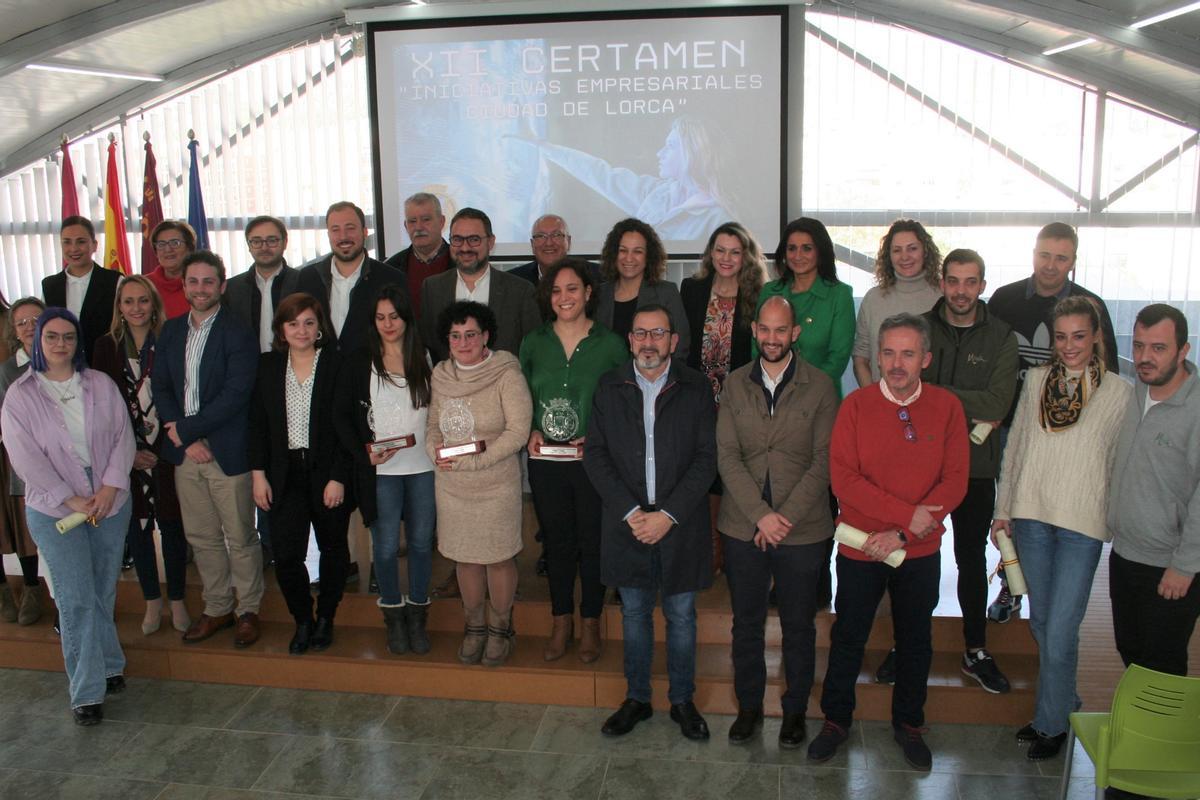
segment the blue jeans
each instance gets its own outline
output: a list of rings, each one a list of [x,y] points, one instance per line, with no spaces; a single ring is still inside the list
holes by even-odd
[[[128,496],[116,513],[94,527],[85,523],[64,534],[59,534],[54,526],[57,518],[26,507],[26,517],[29,531],[46,563],[55,592],[55,601],[58,608],[62,648],[72,708],[103,703],[106,691],[106,678],[122,674],[126,661],[119,642],[113,614],[124,545],[132,511]]]
[[[420,606],[429,603],[428,592],[432,568],[432,546],[436,515],[433,471],[408,475],[379,475],[376,479],[377,517],[370,529],[373,548],[373,561],[380,592],[380,604],[384,606],[400,606],[404,601],[400,589],[398,555],[401,522],[404,522],[408,548],[409,599]]]
[[[1079,629],[1085,614],[1094,575],[1102,550],[1102,542],[1074,531],[1030,519],[1016,519],[1011,522],[1015,541],[1031,604],[1030,621],[1032,632],[1039,649],[1039,668],[1034,728],[1043,735],[1055,736],[1067,732],[1070,714],[1082,705],[1076,691]]]
[[[654,641],[653,612],[657,590],[626,587],[620,587],[624,649],[624,670],[627,681],[627,697],[647,704],[651,699],[651,674]],[[668,699],[672,705],[692,701],[695,688],[696,627],[695,591],[662,596],[662,606],[666,624],[667,663],[669,680]]]

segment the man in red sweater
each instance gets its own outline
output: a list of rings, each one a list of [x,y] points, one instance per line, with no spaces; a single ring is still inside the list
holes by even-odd
[[[847,739],[855,705],[855,686],[862,664],[865,646],[884,590],[890,593],[896,646],[896,677],[892,703],[893,735],[913,769],[931,770],[932,755],[922,739],[928,675],[932,656],[931,618],[939,596],[940,562],[938,552],[944,528],[943,519],[964,499],[969,471],[969,449],[966,423],[960,400],[947,390],[920,381],[920,374],[931,362],[929,323],[919,316],[900,314],[886,319],[879,328],[880,381],[854,392],[843,401],[834,426],[830,452],[831,484],[840,506],[840,521],[869,534],[861,551],[840,544],[837,562],[836,619],[831,632],[831,646],[821,703],[825,724],[808,749],[809,760],[827,762]],[[893,551],[902,548],[907,552],[904,562],[895,569],[881,562]]]

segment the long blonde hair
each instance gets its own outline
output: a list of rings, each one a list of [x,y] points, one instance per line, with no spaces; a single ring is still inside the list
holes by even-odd
[[[120,304],[123,289],[128,285],[133,284],[145,289],[150,296],[153,308],[151,317],[150,326],[156,337],[160,334],[165,318],[165,309],[161,296],[152,282],[144,276],[135,274],[122,277],[118,284],[114,299],[114,308],[109,333],[119,345],[129,330],[120,311]]]

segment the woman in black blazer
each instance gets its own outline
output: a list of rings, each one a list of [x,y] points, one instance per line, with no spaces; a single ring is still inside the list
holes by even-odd
[[[333,618],[343,594],[349,559],[347,539],[352,493],[347,491],[352,471],[352,457],[341,444],[331,423],[339,369],[338,355],[329,323],[320,302],[308,294],[296,293],[279,302],[272,324],[274,335],[273,350],[261,356],[251,408],[249,451],[255,503],[269,515],[275,554],[277,580],[297,627],[288,651],[293,654],[324,650],[333,643]],[[305,565],[310,524],[315,531],[320,554],[320,587],[314,620],[309,575]]]
[[[691,339],[687,357],[687,365],[707,376],[715,400],[719,406],[721,389],[728,374],[751,360],[754,322],[757,301],[766,277],[765,261],[758,243],[743,226],[735,222],[728,222],[717,228],[708,239],[697,274],[682,281],[681,297]],[[710,506],[712,510],[714,570],[719,572],[723,565],[723,552],[715,525],[720,502],[721,486],[718,477],[710,491]]]

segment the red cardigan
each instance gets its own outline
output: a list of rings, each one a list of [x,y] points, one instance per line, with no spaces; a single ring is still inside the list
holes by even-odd
[[[909,559],[937,553],[945,528],[940,522],[960,504],[966,492],[969,469],[968,430],[959,398],[946,390],[925,382],[919,399],[907,407],[917,439],[910,442],[904,437],[905,425],[898,417],[899,406],[885,398],[876,383],[854,392],[843,401],[836,419],[831,442],[830,463],[832,488],[840,504],[839,520],[868,533],[898,528],[903,529],[909,541],[906,547]],[[941,510],[932,514],[939,520],[938,530],[918,540],[907,527],[918,504],[941,505]],[[841,545],[839,553],[858,560],[869,560],[861,551]]]

